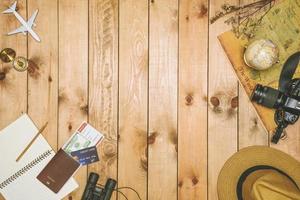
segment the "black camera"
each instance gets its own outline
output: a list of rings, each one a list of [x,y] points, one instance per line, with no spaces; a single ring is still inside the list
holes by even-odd
[[[282,136],[283,130],[290,124],[294,124],[298,120],[300,113],[300,79],[292,79],[300,60],[300,52],[297,52],[288,58],[283,67],[280,76],[279,82],[279,86],[278,90],[270,87],[257,84],[251,96],[251,100],[257,103],[269,108],[276,109],[274,119],[277,125],[275,132],[272,138],[272,143],[277,143]]]
[[[95,173],[90,173],[88,181],[83,194],[81,200],[110,200],[113,192],[114,191],[117,184],[116,180],[110,179],[108,179],[104,187],[105,188],[98,187],[97,184],[99,177],[99,175]]]
[[[276,109],[282,109],[294,115],[299,115],[300,113],[300,80],[298,79],[293,79],[290,84],[286,93],[284,93],[278,90],[274,89],[270,87],[260,85],[260,84],[256,85],[252,95],[252,100],[266,107]]]

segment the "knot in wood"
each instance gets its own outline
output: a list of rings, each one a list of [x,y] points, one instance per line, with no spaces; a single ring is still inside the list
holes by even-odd
[[[231,99],[231,108],[235,109],[236,108],[238,107],[238,96],[237,96]]]
[[[105,143],[107,144],[104,144],[104,153],[106,157],[114,157],[112,156],[116,155],[116,150],[115,145],[109,143]]]
[[[179,185],[180,189],[183,185],[183,181],[181,179],[178,183],[178,187]]]
[[[148,144],[154,144],[157,136],[159,134],[157,132],[153,132],[149,134],[151,135],[149,136],[148,137]]]
[[[176,153],[178,153],[178,144],[175,144],[174,148],[175,148]]]
[[[185,97],[186,103],[184,104],[188,105],[188,106],[193,104],[193,96],[190,94]]]
[[[71,131],[72,130],[72,126],[71,122],[68,126],[68,130]]]
[[[148,167],[148,158],[147,160],[148,156],[148,150],[146,146],[144,149],[144,151],[142,151],[140,160],[142,169],[145,171],[147,171]]]
[[[202,4],[201,3],[198,15],[199,18],[201,18],[207,15],[208,11],[208,9],[206,5]]]
[[[254,125],[257,126],[258,124],[257,118],[254,118],[253,121]]]
[[[218,97],[214,97],[214,96],[210,98],[210,100],[211,104],[215,107],[218,107],[220,105],[220,101]]]
[[[6,73],[4,72],[0,72],[0,81],[5,79],[6,75]]]
[[[193,185],[196,185],[199,181],[197,177],[193,177],[192,180]]]
[[[40,77],[40,73],[39,71],[40,69],[38,65],[32,60],[28,60],[28,69],[27,69],[29,76],[35,79],[38,79]]]
[[[80,107],[80,110],[86,114],[90,113],[89,112],[89,106],[88,105],[84,105]]]

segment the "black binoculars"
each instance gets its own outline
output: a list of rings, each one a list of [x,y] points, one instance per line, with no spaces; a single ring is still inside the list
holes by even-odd
[[[98,187],[97,184],[99,177],[99,175],[95,173],[90,173],[88,181],[83,194],[81,200],[110,200],[113,192],[114,191],[117,184],[117,181],[112,179],[108,179],[104,187],[105,188]]]

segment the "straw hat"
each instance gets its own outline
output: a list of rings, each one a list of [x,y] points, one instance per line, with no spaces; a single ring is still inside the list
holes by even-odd
[[[224,165],[219,175],[218,182],[218,194],[219,200],[300,200],[300,162],[299,162],[287,154],[272,148],[260,146],[251,146],[243,149],[233,155]]]

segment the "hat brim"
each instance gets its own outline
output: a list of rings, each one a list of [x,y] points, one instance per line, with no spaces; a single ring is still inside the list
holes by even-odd
[[[236,153],[230,158],[226,162],[220,172],[218,179],[217,187],[219,200],[234,200],[238,199],[236,190],[239,179],[242,174],[248,169],[252,167],[261,165],[270,166],[275,168],[285,173],[292,178],[300,189],[300,164],[297,160],[285,153],[280,151],[273,148],[262,146],[252,146],[243,149]]]

